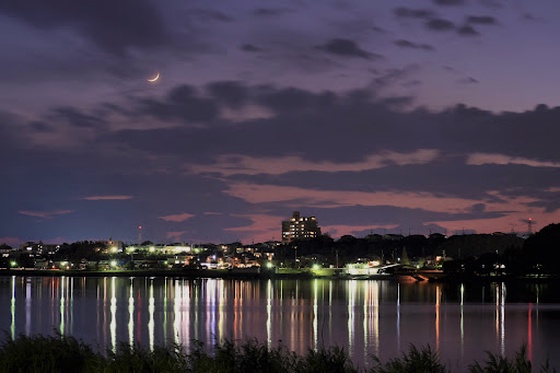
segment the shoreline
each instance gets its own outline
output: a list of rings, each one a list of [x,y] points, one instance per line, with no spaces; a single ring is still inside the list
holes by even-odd
[[[135,270],[62,270],[40,269],[0,269],[0,277],[15,276],[63,277],[142,277],[163,278],[168,277],[194,279],[215,278],[249,280],[286,279],[324,279],[347,280],[377,280],[384,281],[449,283],[472,282],[508,282],[512,281],[521,282],[560,282],[560,275],[536,276],[514,276],[510,275],[494,276],[451,276],[440,273],[425,273],[421,272],[408,274],[400,274],[357,276],[344,275],[341,269],[323,269],[319,270],[305,269],[298,270],[288,269],[282,269],[270,270],[258,268],[247,268],[245,269],[231,269],[227,270],[215,269],[157,269]]]

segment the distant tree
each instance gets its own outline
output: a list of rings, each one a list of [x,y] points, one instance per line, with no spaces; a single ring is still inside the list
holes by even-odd
[[[523,247],[523,254],[525,254],[521,257],[534,267],[538,267],[542,272],[555,273],[559,273],[560,269],[557,264],[556,259],[560,250],[560,224],[550,224],[525,240]]]

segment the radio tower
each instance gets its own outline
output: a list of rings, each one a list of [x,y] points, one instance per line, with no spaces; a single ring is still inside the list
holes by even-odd
[[[142,241],[142,227],[140,224],[138,227],[138,245],[141,245]]]
[[[532,227],[533,222],[531,217],[530,217],[527,222],[528,222],[528,236],[531,236],[533,234]]]

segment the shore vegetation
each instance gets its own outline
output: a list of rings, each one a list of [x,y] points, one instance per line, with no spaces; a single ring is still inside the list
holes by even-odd
[[[401,356],[384,361],[374,355],[367,367],[357,367],[351,360],[346,350],[336,346],[327,348],[309,349],[305,354],[296,354],[281,343],[274,347],[270,347],[253,339],[238,343],[228,340],[209,346],[196,340],[188,351],[179,345],[160,346],[150,349],[136,345],[121,343],[112,349],[103,352],[71,336],[53,335],[40,335],[12,337],[6,334],[0,345],[0,372],[43,373],[111,372],[158,373],[172,372],[215,373],[256,373],[260,372],[275,373],[323,373],[327,372],[338,373],[448,373],[453,371],[442,363],[440,356],[429,346],[417,347],[412,345]],[[535,369],[527,358],[526,350],[524,346],[511,358],[488,353],[484,362],[474,362],[465,369],[469,373],[506,373],[557,372],[546,364]]]

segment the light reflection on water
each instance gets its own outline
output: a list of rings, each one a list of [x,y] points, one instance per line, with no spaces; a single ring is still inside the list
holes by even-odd
[[[553,355],[552,347],[560,341],[560,304],[556,298],[550,303],[542,303],[542,292],[557,293],[550,285],[527,285],[512,289],[504,283],[480,285],[466,284],[453,285],[424,283],[401,283],[389,281],[281,280],[252,281],[240,280],[163,278],[20,277],[0,277],[0,328],[9,332],[9,336],[58,333],[74,336],[103,350],[115,350],[118,343],[137,344],[153,349],[155,345],[176,343],[189,348],[196,339],[208,345],[227,339],[238,341],[253,338],[273,348],[280,342],[299,353],[322,346],[342,346],[349,352],[355,362],[364,367],[374,354],[384,360],[397,356],[412,344],[418,347],[429,345],[439,352],[449,367],[459,369],[476,360],[483,360],[485,350],[510,356],[526,343],[529,358],[542,362],[548,357],[552,366],[560,367],[560,357]],[[523,294],[524,299],[508,300],[511,294]]]

